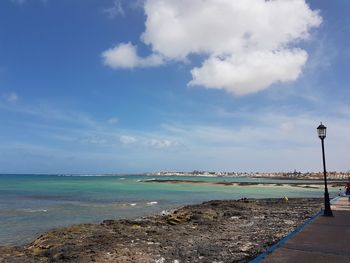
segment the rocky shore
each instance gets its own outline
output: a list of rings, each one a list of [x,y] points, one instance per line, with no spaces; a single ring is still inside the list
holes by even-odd
[[[155,262],[159,263],[174,262],[247,262],[252,259],[292,231],[306,220],[318,212],[322,205],[322,199],[316,199],[296,198],[287,200],[281,199],[235,200],[211,201],[196,205],[185,206],[171,211],[163,211],[161,215],[156,215],[134,220],[106,220],[99,224],[81,224],[62,229],[52,231],[42,235],[28,245],[21,247],[0,247],[0,262],[123,262]]]

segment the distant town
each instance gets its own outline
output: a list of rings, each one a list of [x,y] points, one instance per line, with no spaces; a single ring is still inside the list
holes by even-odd
[[[196,170],[191,172],[167,171],[162,171],[154,173],[147,173],[147,175],[154,176],[194,176],[217,177],[243,177],[262,178],[295,179],[302,179],[319,180],[323,179],[324,175],[323,172],[303,172],[305,173],[295,171],[293,172],[220,172],[198,171]],[[327,179],[332,180],[347,180],[350,176],[350,171],[344,172],[338,172],[332,171],[327,173]]]

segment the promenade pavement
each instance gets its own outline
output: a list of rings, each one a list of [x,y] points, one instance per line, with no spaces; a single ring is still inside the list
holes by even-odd
[[[292,238],[280,246],[265,258],[262,262],[266,263],[270,263],[284,262],[282,263],[295,262],[301,263],[308,262],[322,263],[339,262],[350,262],[350,202],[348,197],[341,197],[330,206],[333,212],[333,217],[318,216],[314,221],[307,225],[298,233]]]

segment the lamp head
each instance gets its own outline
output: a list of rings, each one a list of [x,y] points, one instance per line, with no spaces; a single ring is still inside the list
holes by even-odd
[[[327,130],[326,126],[323,125],[322,122],[321,123],[317,128],[318,135],[320,139],[324,139],[326,136],[326,128]]]

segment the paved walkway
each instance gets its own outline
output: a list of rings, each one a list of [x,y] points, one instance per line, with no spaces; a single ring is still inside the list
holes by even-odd
[[[310,262],[320,263],[327,262],[350,262],[350,203],[348,197],[341,197],[331,205],[331,207],[334,217],[329,217],[319,216],[312,222],[304,227],[299,233],[279,247],[266,257],[262,262],[266,263],[273,262],[301,262],[299,263]]]

